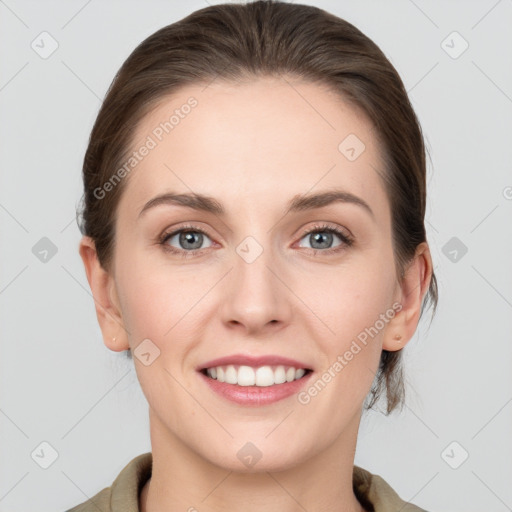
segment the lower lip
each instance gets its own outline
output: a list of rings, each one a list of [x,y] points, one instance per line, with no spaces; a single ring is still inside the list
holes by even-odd
[[[301,378],[293,381],[280,384],[275,384],[271,386],[260,387],[256,386],[241,386],[218,381],[207,376],[200,372],[198,372],[200,376],[212,390],[227,399],[240,405],[255,406],[260,406],[270,404],[286,398],[299,392],[302,387],[307,383],[313,372],[307,374]]]

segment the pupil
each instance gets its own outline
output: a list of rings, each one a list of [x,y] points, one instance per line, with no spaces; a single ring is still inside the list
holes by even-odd
[[[327,247],[332,240],[332,233],[328,233],[327,235],[323,235],[320,233],[316,233],[318,234],[313,235],[313,239],[315,244],[320,238],[320,245],[321,243],[322,238],[328,242],[327,245]],[[323,246],[319,248],[326,248]],[[312,246],[313,248],[313,243]]]
[[[202,243],[202,234],[198,233],[190,232],[185,232],[181,234],[180,239],[180,243],[186,247],[186,248],[193,249],[197,249],[201,247]],[[196,242],[194,247],[193,238],[195,237],[199,237],[199,242]],[[192,247],[185,245],[189,243],[192,243]]]

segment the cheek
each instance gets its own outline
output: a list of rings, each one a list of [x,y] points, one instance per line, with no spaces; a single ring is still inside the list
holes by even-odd
[[[389,322],[394,316],[394,311],[391,307],[393,283],[392,278],[386,267],[375,262],[371,270],[356,269],[352,268],[343,271],[333,272],[323,293],[317,291],[309,298],[313,300],[313,309],[328,327],[318,331],[318,321],[310,322],[312,326],[310,336],[315,342],[322,356],[322,364],[315,381],[311,382],[312,388],[306,390],[307,396],[303,397],[305,402],[311,400],[312,407],[316,407],[319,414],[331,414],[332,424],[326,429],[326,435],[335,435],[339,426],[349,416],[356,415],[370,389],[377,371],[382,351],[382,336]]]
[[[141,257],[120,261],[116,271],[123,318],[123,320],[129,329],[133,343],[140,337],[155,339],[155,344],[172,327],[182,312],[183,306],[188,302],[183,292],[185,288],[176,275],[172,275],[169,271],[156,269],[151,263],[150,259]]]
[[[341,342],[346,342],[374,324],[392,305],[394,282],[390,269],[377,261],[360,268],[351,265],[343,268],[333,269],[321,279],[315,279],[315,287],[303,288],[302,293],[311,309],[322,321],[331,341],[337,339]]]
[[[190,321],[194,305],[205,292],[200,280],[192,280],[180,274],[176,269],[162,268],[151,264],[150,258],[146,257],[126,259],[118,266],[117,274],[119,285],[123,320],[129,332],[129,342],[134,356],[135,368],[143,391],[149,403],[158,410],[164,410],[168,407],[167,398],[172,396],[180,410],[185,411],[193,408],[180,386],[170,375],[177,375],[187,353],[193,344],[190,340],[194,339]],[[151,344],[146,343],[144,352],[149,351],[152,362],[147,366],[142,359],[137,361],[137,349],[142,340],[150,339]]]
[[[382,336],[394,314],[392,307],[394,282],[389,259],[375,257],[331,271],[330,275],[316,282],[320,287],[309,288],[310,294],[306,302],[322,321],[315,320],[306,324],[311,324],[310,339],[315,340],[318,348],[322,355],[322,366],[319,377],[329,381],[327,392],[324,396],[325,403],[337,403],[338,397],[342,396],[346,401],[344,406],[339,408],[338,415],[344,415],[350,407],[355,411],[359,403],[363,401],[370,388],[377,371],[382,350]]]
[[[190,349],[198,337],[198,326],[209,313],[204,309],[210,307],[210,302],[205,294],[214,287],[219,278],[210,271],[199,273],[192,266],[180,268],[176,265],[170,266],[157,263],[145,254],[139,258],[127,259],[120,263],[117,273],[123,319],[130,334],[130,344],[133,350],[144,339],[148,338],[165,354],[175,356]]]

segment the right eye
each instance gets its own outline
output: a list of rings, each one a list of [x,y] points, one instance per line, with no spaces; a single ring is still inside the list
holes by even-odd
[[[204,237],[210,238],[206,232],[195,226],[185,226],[177,230],[173,230],[171,233],[164,232],[161,237],[159,242],[163,247],[164,250],[186,257],[192,256],[201,251],[206,247],[203,247]],[[172,245],[174,239],[174,244],[178,244],[178,248]]]

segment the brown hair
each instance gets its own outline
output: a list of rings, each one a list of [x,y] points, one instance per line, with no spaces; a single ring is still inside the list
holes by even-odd
[[[122,180],[100,199],[98,194],[129,154],[135,129],[141,119],[166,96],[189,84],[207,83],[218,77],[235,83],[249,77],[289,75],[328,86],[354,107],[365,113],[373,126],[381,148],[385,168],[382,174],[391,208],[396,274],[401,278],[418,245],[426,240],[424,221],[426,202],[426,161],[422,131],[398,73],[376,44],[350,23],[317,7],[276,1],[257,1],[246,4],[225,4],[210,6],[194,12],[183,19],[159,30],[139,44],[119,69],[106,95],[92,130],[83,165],[84,194],[81,207],[80,231],[94,240],[100,264],[110,270],[115,242],[116,208],[127,179]],[[405,395],[400,351],[383,350],[378,371],[365,408],[371,408],[385,389],[387,398],[387,414],[403,404]],[[421,316],[430,301],[436,311],[438,296],[436,276],[432,274],[430,285],[421,305]]]

